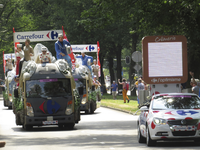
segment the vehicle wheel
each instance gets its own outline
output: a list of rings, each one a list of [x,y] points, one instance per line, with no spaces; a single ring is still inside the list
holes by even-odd
[[[146,142],[147,146],[155,146],[156,145],[156,141],[151,139],[151,138],[148,127],[147,126],[146,132],[147,130],[147,135]]]
[[[85,110],[85,113],[88,114],[90,113],[90,108],[87,110]]]
[[[73,129],[75,125],[75,123],[68,123],[64,125],[68,130],[73,130]]]
[[[90,105],[90,113],[93,114],[94,112],[94,107],[92,102]]]
[[[24,127],[23,127],[26,131],[30,131],[33,127],[34,126],[28,125],[24,125]]]
[[[18,115],[16,112],[15,117],[15,119],[16,125],[20,125],[21,124],[20,119],[19,113]]]
[[[139,125],[138,126],[138,136],[137,134],[138,142],[141,143],[145,143],[146,142],[146,138],[142,136]]]
[[[12,109],[12,106],[9,106],[8,109]]]

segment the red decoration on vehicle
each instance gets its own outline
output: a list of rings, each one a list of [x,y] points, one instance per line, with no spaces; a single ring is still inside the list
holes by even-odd
[[[153,130],[156,126],[152,120],[151,127]]]
[[[175,120],[175,118],[168,118],[168,120]]]
[[[164,139],[168,137],[162,136],[161,139]]]
[[[172,111],[168,112],[167,112],[164,114],[173,115],[171,112]]]
[[[158,113],[160,111],[153,111],[153,113]]]
[[[200,130],[200,124],[199,122],[197,129],[198,130]]]
[[[44,106],[43,108],[45,102],[45,101],[38,107],[46,114],[44,110]]]
[[[193,119],[194,118],[189,117],[186,117],[185,120]]]

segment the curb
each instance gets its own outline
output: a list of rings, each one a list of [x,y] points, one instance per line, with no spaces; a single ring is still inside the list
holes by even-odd
[[[100,108],[101,107],[107,108],[119,111],[133,115],[136,115],[134,113],[123,110],[111,107],[106,106],[102,106],[101,104]]]

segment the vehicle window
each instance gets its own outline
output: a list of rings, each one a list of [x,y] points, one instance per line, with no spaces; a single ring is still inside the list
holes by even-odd
[[[153,98],[152,109],[157,109],[155,110],[160,109],[189,109],[200,108],[200,100],[197,96],[181,95],[175,95],[171,96],[165,96],[155,97],[154,100]]]
[[[26,94],[27,98],[36,98],[45,97],[43,98],[50,97],[59,97],[68,96],[72,96],[71,88],[71,84],[70,79],[43,79],[39,80],[35,80],[27,81],[26,84]]]
[[[74,81],[75,79],[75,83],[77,88],[82,87],[83,87],[83,94],[86,94],[86,80],[84,79],[79,79],[75,78]]]

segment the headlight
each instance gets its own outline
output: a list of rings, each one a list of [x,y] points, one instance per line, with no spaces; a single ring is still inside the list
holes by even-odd
[[[86,103],[86,97],[83,97],[81,103],[84,104]]]
[[[167,124],[167,121],[164,119],[158,118],[154,118],[153,120],[156,125],[163,125]]]
[[[72,112],[73,108],[72,110],[73,103],[72,105],[72,101],[73,100],[69,101],[66,109],[65,114],[68,115],[72,114]]]
[[[33,117],[34,116],[34,112],[32,107],[30,103],[27,102],[26,106],[27,105],[26,107],[27,111],[27,116]]]

